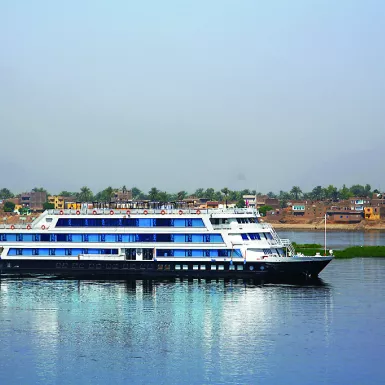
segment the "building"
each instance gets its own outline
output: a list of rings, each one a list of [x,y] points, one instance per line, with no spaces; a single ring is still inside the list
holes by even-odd
[[[245,202],[246,207],[252,207],[252,208],[264,206],[269,206],[273,208],[271,209],[276,209],[280,208],[280,204],[278,199],[276,198],[270,198],[269,196],[265,195],[243,195],[242,197]]]
[[[112,203],[118,204],[123,203],[127,203],[132,201],[132,191],[130,190],[120,190],[112,193],[111,200]]]
[[[350,209],[353,211],[363,212],[364,211],[364,207],[372,205],[369,198],[355,197],[351,197],[350,200]]]
[[[373,206],[369,207],[365,207],[364,210],[364,218],[367,220],[371,221],[380,220],[381,218],[385,218],[385,206]]]
[[[52,204],[53,204],[55,209],[60,210],[65,208],[65,200],[63,196],[49,196],[48,198],[48,202]]]
[[[32,210],[43,210],[43,204],[47,202],[47,192],[38,191],[36,192],[22,193],[20,197],[20,204],[24,207],[28,207]]]
[[[336,223],[360,223],[363,218],[363,214],[355,211],[329,211],[327,212],[328,218],[328,220],[332,221]]]

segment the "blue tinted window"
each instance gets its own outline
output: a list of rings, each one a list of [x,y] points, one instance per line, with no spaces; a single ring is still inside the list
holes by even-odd
[[[204,242],[204,238],[203,235],[199,234],[193,234],[192,237],[192,242],[198,243],[202,243]]]
[[[211,234],[210,237],[210,242],[213,243],[223,243],[223,239],[221,235],[219,234]]]
[[[141,218],[137,219],[129,218],[96,218],[93,217],[89,218],[59,218],[55,227],[128,227],[152,227],[156,226],[163,227],[205,227],[202,218],[174,218]]]
[[[139,227],[152,227],[152,219],[150,218],[141,218],[138,220],[139,224],[138,222]]]
[[[105,242],[116,242],[116,236],[113,234],[106,234],[105,237]]]
[[[248,240],[248,238],[247,234],[242,233],[241,236],[243,240]]]
[[[200,218],[198,219],[193,219],[192,222],[192,227],[204,227],[204,224],[202,219]]]

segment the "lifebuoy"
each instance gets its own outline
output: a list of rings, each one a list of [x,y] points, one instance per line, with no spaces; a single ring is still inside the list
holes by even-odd
[[[201,213],[202,212],[198,209],[196,212],[197,215],[200,215]]]
[[[97,211],[95,210],[93,210],[93,215],[96,215],[97,213]]]
[[[76,212],[76,215],[80,215],[80,211],[78,209]]]
[[[183,213],[183,211],[181,210],[179,210],[179,215],[182,215]]]
[[[28,229],[26,230],[30,230],[31,229],[31,225],[28,224],[26,228]]]
[[[148,211],[146,210],[144,210],[143,214],[146,215],[148,214]]]
[[[114,215],[114,211],[112,210],[110,210],[110,215]]]
[[[130,215],[130,210],[127,210],[126,213],[128,215]]]
[[[63,215],[64,213],[64,211],[62,210],[60,210],[60,215]]]
[[[42,225],[41,228],[43,230],[45,230],[46,226],[45,228],[45,225]]]
[[[165,213],[165,210],[161,210],[161,215],[165,215],[166,211]]]
[[[12,230],[16,229],[15,228],[14,224],[13,226],[12,224],[10,228],[12,229],[10,230]]]

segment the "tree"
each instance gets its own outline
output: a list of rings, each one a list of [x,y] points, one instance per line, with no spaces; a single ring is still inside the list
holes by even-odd
[[[324,188],[324,193],[326,198],[331,200],[336,201],[338,200],[339,192],[338,194],[338,189],[332,185],[329,185],[325,190]]]
[[[149,195],[149,199],[152,201],[154,201],[158,200],[158,195],[160,191],[156,188],[154,187],[152,188],[151,188],[148,194]]]
[[[10,190],[6,188],[2,188],[1,190],[0,188],[0,199],[6,199],[13,198],[14,196],[14,195]]]
[[[365,196],[371,196],[372,194],[371,190],[371,186],[368,184],[366,184],[364,188],[365,194]]]
[[[241,198],[237,201],[236,206],[236,207],[240,208],[244,208],[245,206],[245,200],[244,202],[243,198]]]
[[[45,192],[48,196],[49,194],[48,192],[45,188],[41,187],[34,187],[32,190],[32,192]]]
[[[298,200],[299,196],[300,197],[302,193],[302,191],[299,186],[293,186],[290,192],[295,199]]]
[[[136,200],[140,199],[144,199],[143,197],[143,193],[139,188],[135,187],[134,186],[131,190],[132,192],[132,196],[135,201],[136,198]]]
[[[323,190],[322,186],[316,186],[312,191],[311,193],[312,199],[317,200],[321,200],[323,197]]]
[[[71,192],[65,190],[61,191],[58,195],[60,196],[67,197],[75,196],[78,194],[75,192]]]
[[[102,195],[101,195],[103,203],[104,202],[110,202],[113,194],[115,190],[110,186],[108,187],[102,191]]]
[[[204,193],[204,197],[210,200],[213,200],[214,199],[215,191],[213,188],[207,188]]]
[[[177,198],[180,202],[181,201],[186,198],[188,194],[186,193],[188,192],[181,190],[183,191],[179,191],[177,194]]]
[[[225,203],[227,209],[227,198],[229,194],[230,191],[229,190],[227,187],[224,188],[220,191],[224,194],[225,198]]]
[[[164,191],[163,192],[159,191],[161,192],[158,192],[157,196],[157,200],[159,200],[159,202],[165,203],[170,201],[168,193]]]
[[[270,192],[267,193],[267,196],[270,198],[276,198],[277,197],[276,194],[270,191]]]
[[[215,193],[214,191],[214,194],[212,198],[212,200],[217,201],[221,201],[223,197],[220,191],[216,191]]]
[[[361,185],[357,184],[356,185],[352,185],[350,188],[350,191],[353,196],[362,197],[366,196],[365,189],[365,187]]]
[[[46,210],[54,209],[55,207],[56,206],[52,203],[47,202],[43,203],[43,209]]]
[[[204,196],[204,189],[202,188],[198,188],[194,193],[193,195],[198,198],[203,198]]]
[[[262,214],[264,216],[266,216],[266,212],[269,211],[273,210],[273,208],[271,206],[265,205],[258,208],[258,209],[261,215]]]
[[[83,186],[80,191],[77,195],[77,199],[82,202],[91,202],[93,198],[93,194],[90,188],[86,187],[88,186]]]
[[[15,203],[14,203],[11,201],[6,201],[4,204],[3,208],[4,212],[13,212],[15,208]]]
[[[345,184],[344,184],[342,188],[339,191],[340,200],[341,199],[346,200],[350,198],[352,195],[352,194],[349,189],[350,188],[347,188]]]

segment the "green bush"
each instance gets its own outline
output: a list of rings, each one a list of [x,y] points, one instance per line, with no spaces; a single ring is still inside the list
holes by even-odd
[[[15,203],[14,203],[10,201],[6,201],[4,204],[4,212],[13,212],[15,208]]]

